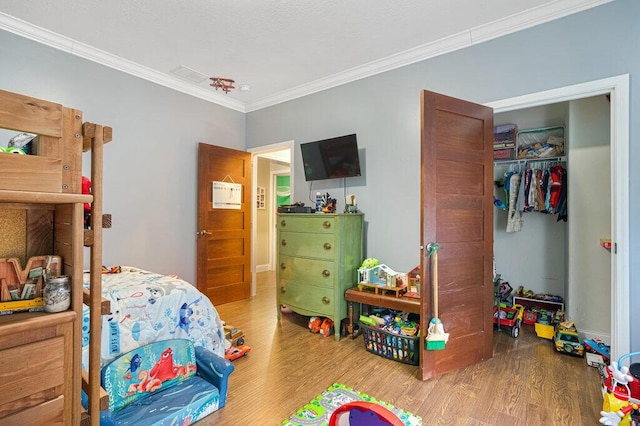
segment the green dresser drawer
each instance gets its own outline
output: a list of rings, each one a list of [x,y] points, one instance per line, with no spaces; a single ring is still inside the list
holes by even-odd
[[[319,260],[297,257],[293,257],[280,254],[278,263],[280,282],[297,281],[301,281],[313,285],[329,288],[334,288],[334,277],[336,276],[335,267],[335,263],[331,261]]]
[[[336,250],[335,237],[333,234],[318,234],[299,232],[300,233],[280,231],[278,245],[279,253],[284,255],[306,257],[310,257],[329,260],[334,259]]]
[[[335,233],[335,217],[331,216],[326,216],[321,213],[313,214],[298,214],[283,216],[278,216],[277,223],[279,231],[299,232],[322,233]]]
[[[310,285],[299,282],[288,282],[284,285],[279,285],[278,289],[279,293],[279,302],[295,309],[296,307],[308,311],[313,312],[317,315],[321,315],[332,316],[334,312],[336,302],[333,299],[333,290],[327,288]]]

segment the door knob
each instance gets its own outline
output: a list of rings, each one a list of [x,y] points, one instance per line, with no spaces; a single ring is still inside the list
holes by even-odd
[[[197,232],[196,231],[196,235],[201,236],[207,235],[211,235],[212,233],[206,230],[201,230]]]

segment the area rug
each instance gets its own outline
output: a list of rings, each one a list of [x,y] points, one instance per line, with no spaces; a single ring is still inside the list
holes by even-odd
[[[331,415],[336,408],[346,403],[354,401],[363,401],[376,403],[385,407],[391,411],[403,421],[406,426],[415,426],[422,425],[422,418],[411,413],[395,407],[392,405],[364,394],[342,384],[334,383],[324,392],[300,409],[288,419],[282,421],[281,426],[306,426],[310,425],[317,426],[324,426],[328,425]]]

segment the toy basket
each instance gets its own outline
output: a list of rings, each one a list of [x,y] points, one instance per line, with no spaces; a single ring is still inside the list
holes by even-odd
[[[411,337],[392,333],[360,323],[363,335],[366,350],[382,357],[403,363],[413,365],[419,365],[419,354],[420,350],[419,339],[417,336]]]

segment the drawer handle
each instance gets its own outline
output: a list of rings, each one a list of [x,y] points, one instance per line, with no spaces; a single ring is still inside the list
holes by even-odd
[[[287,244],[285,239],[284,238],[281,242],[282,247],[283,246],[287,246],[285,245]]]
[[[285,287],[281,287],[280,291],[282,292],[280,293],[286,293],[286,289]]]
[[[325,296],[325,297],[322,298],[322,303],[324,304],[328,304],[330,303],[330,299],[329,298]]]
[[[325,242],[323,246],[325,250],[330,250],[332,248],[331,244],[327,242],[326,244]]]
[[[283,263],[282,262],[280,266],[281,270],[287,269],[286,268],[286,266],[284,262]]]
[[[330,228],[331,227],[331,223],[328,221],[324,221],[323,223],[323,227],[326,229]]]
[[[286,221],[283,219],[280,224],[281,224],[282,227],[285,227],[286,225]]]
[[[330,271],[325,269],[325,270],[322,271],[322,275],[325,277],[329,277],[330,275]]]

